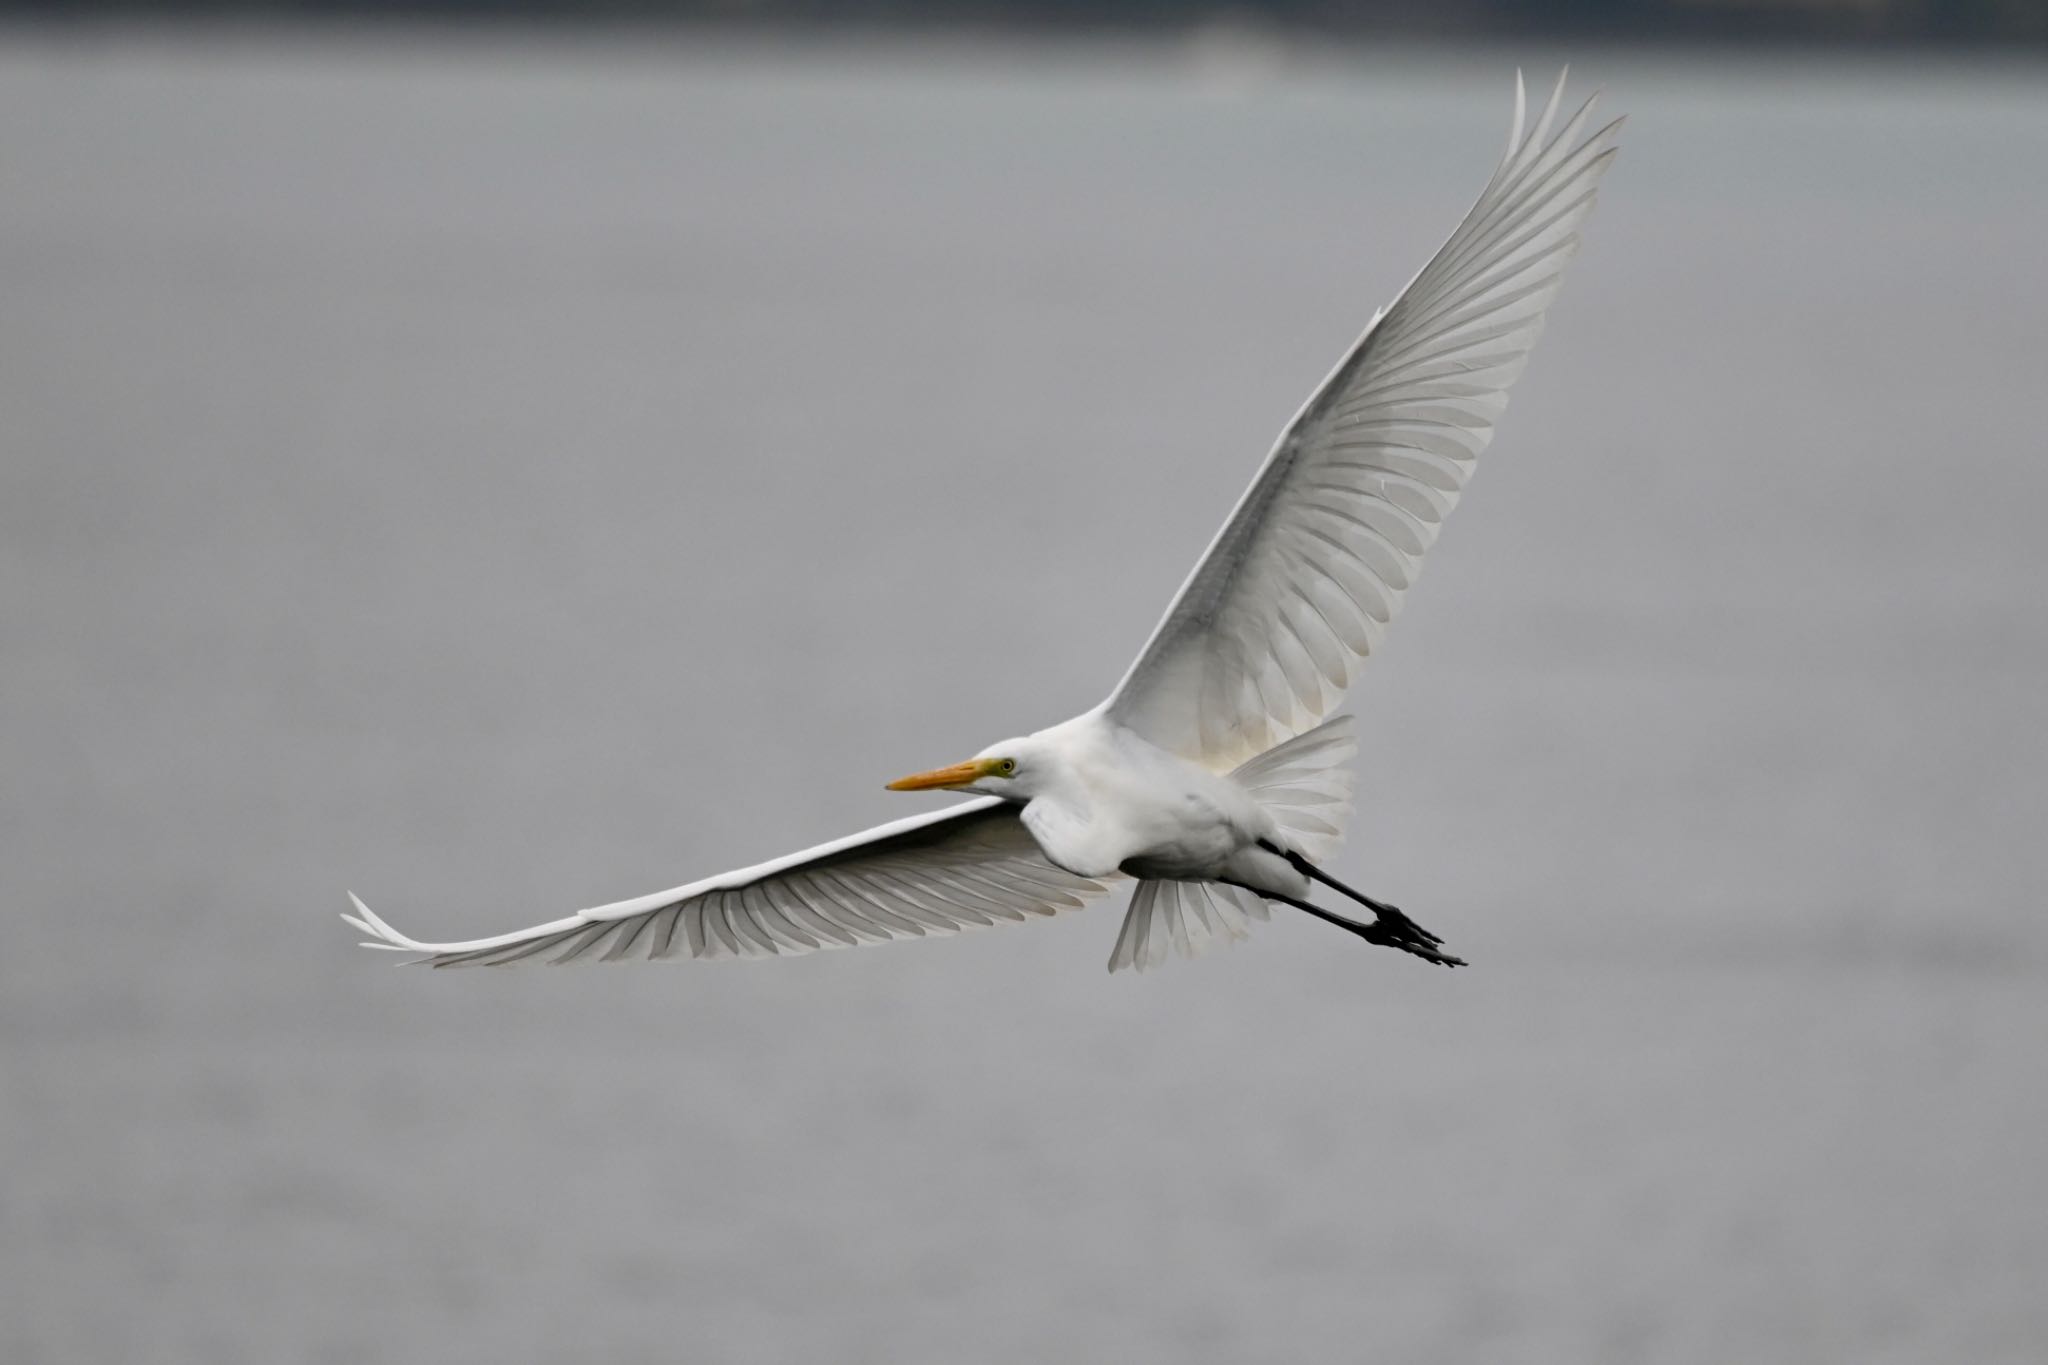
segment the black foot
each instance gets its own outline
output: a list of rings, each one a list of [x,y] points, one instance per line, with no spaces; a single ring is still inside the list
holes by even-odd
[[[1444,940],[1423,928],[1398,908],[1389,904],[1376,903],[1374,907],[1379,919],[1373,927],[1387,932],[1391,940],[1403,944],[1432,947],[1439,947]]]
[[[1438,951],[1443,940],[1420,926],[1397,907],[1366,895],[1340,881],[1317,867],[1302,855],[1262,840],[1261,847],[1286,859],[1301,875],[1331,888],[1372,910],[1377,918],[1372,924],[1364,925],[1312,909],[1312,913],[1348,928],[1371,942],[1400,949],[1446,967],[1467,965],[1464,960]]]
[[[1290,905],[1378,945],[1392,947],[1445,967],[1468,966],[1463,959],[1438,951],[1441,940],[1422,929],[1394,906],[1381,906],[1376,909],[1377,918],[1372,923],[1363,923],[1323,909],[1308,901],[1226,880],[1224,884],[1237,886],[1266,898]]]
[[[1425,930],[1397,909],[1389,906],[1380,911],[1380,918],[1372,924],[1359,926],[1356,932],[1367,941],[1399,949],[1446,968],[1468,965],[1463,959],[1440,951],[1441,939]]]

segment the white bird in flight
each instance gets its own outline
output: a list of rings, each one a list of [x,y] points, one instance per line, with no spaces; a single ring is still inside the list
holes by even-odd
[[[790,955],[1047,917],[1081,905],[1125,875],[1139,879],[1108,967],[1143,969],[1238,938],[1277,901],[1442,966],[1463,965],[1408,916],[1343,884],[1321,869],[1351,808],[1353,740],[1348,715],[1329,719],[1358,664],[1377,648],[1467,481],[1535,341],[1615,149],[1619,119],[1586,136],[1591,99],[1552,136],[1564,77],[1530,131],[1519,73],[1509,150],[1475,205],[1428,264],[1372,322],[1286,428],[1128,672],[1101,705],[1050,728],[991,745],[969,760],[890,782],[890,790],[972,792],[978,799],[891,823],[775,860],[490,938],[426,943],[399,933],[350,894],[367,946],[410,953],[436,966]],[[1373,917],[1360,922],[1310,902],[1315,882],[1367,908]]]

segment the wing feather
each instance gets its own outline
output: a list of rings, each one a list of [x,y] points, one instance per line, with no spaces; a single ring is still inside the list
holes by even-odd
[[[1223,771],[1317,723],[1339,703],[1361,660],[1377,648],[1419,574],[1423,559],[1464,490],[1533,346],[1612,157],[1620,119],[1587,134],[1595,101],[1589,99],[1550,136],[1562,106],[1563,76],[1528,133],[1526,100],[1519,75],[1508,151],[1469,214],[1394,303],[1380,313],[1286,429],[1137,659],[1103,707],[1109,717],[1179,755]]]
[[[1022,921],[1078,907],[1106,889],[1106,882],[1068,874],[1047,861],[1019,819],[1016,807],[992,797],[876,828],[762,865],[489,938],[449,943],[422,942],[401,934],[351,895],[356,913],[342,917],[368,937],[364,946],[408,952],[435,966],[498,965],[535,960],[554,962],[784,956]]]

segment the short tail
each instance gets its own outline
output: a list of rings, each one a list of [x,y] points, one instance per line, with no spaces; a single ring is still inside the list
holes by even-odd
[[[1112,974],[1129,968],[1141,972],[1165,963],[1171,951],[1192,959],[1219,943],[1240,941],[1246,937],[1248,919],[1268,920],[1270,912],[1265,902],[1249,891],[1218,883],[1146,879],[1137,884],[1108,966]]]

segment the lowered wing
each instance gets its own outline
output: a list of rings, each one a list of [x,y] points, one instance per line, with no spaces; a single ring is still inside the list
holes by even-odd
[[[369,936],[364,946],[412,953],[435,966],[671,958],[766,957],[933,935],[1057,914],[1105,891],[1105,883],[1064,872],[1045,859],[1009,802],[987,798],[891,823],[774,861],[497,936],[463,942],[421,942],[398,932],[351,895],[357,913],[342,918]]]
[[[1356,665],[1377,648],[1484,447],[1535,341],[1614,150],[1620,119],[1586,135],[1591,99],[1552,137],[1564,79],[1525,138],[1525,99],[1518,75],[1514,124],[1505,158],[1470,213],[1425,268],[1372,324],[1285,430],[1254,480],[1103,709],[1110,718],[1181,756],[1222,771],[1311,726],[1337,705]]]

